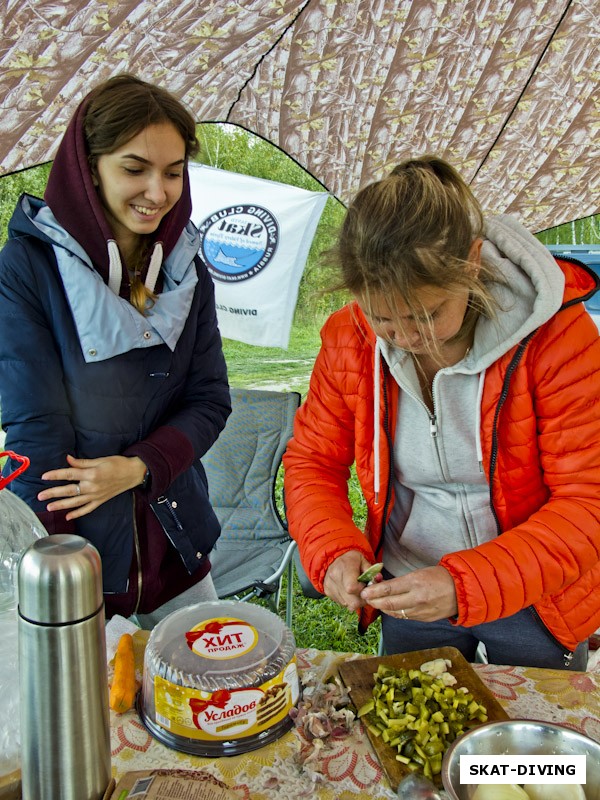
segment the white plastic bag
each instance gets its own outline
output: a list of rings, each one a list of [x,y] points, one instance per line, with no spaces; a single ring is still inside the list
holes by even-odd
[[[4,608],[0,613],[0,663],[3,667],[0,671],[0,696],[2,700],[0,707],[0,776],[7,775],[18,769],[19,765],[19,713],[18,665],[17,613],[16,602],[12,608]]]
[[[19,697],[17,567],[21,555],[36,539],[49,535],[31,509],[18,497],[4,487],[30,464],[28,459],[8,451],[0,453],[0,458],[7,456],[21,462],[21,467],[11,474],[0,479],[0,699],[0,778],[16,771],[20,765],[20,718]]]

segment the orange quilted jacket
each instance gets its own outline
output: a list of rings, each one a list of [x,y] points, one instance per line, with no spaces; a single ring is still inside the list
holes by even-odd
[[[447,554],[440,562],[454,578],[459,608],[456,624],[471,626],[505,617],[531,605],[554,638],[571,651],[600,626],[600,341],[597,328],[580,302],[596,290],[593,276],[560,260],[567,281],[561,311],[487,369],[481,408],[481,432],[485,471],[491,488],[490,497],[500,536],[475,548]],[[296,415],[294,435],[284,456],[287,511],[291,535],[297,540],[302,562],[313,584],[322,592],[324,576],[332,560],[348,550],[359,550],[369,561],[381,560],[382,529],[392,507],[391,456],[399,387],[383,366],[379,420],[381,487],[378,499],[373,492],[374,435],[373,368],[375,338],[356,304],[351,304],[331,316],[322,330],[322,347],[315,364],[308,397]],[[368,509],[366,532],[354,526],[347,490],[350,467],[354,463]],[[363,629],[374,617],[373,609],[364,609],[361,620]]]

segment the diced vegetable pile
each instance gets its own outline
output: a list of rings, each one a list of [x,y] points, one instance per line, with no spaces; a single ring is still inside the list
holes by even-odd
[[[373,696],[357,712],[372,734],[381,738],[397,751],[395,758],[410,770],[422,772],[429,779],[441,772],[442,756],[453,740],[474,723],[487,721],[487,711],[466,688],[453,688],[441,674],[433,675],[418,669],[395,669],[380,664],[374,676]]]

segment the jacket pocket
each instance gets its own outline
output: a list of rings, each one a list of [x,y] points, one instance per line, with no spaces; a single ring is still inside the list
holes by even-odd
[[[150,504],[152,509],[168,538],[179,553],[188,572],[193,574],[211,551],[221,532],[220,524],[210,503],[206,483],[193,467],[185,473],[177,478],[169,488],[168,492]]]
[[[529,606],[527,609],[538,626],[547,636],[549,640],[559,648],[567,660],[571,654],[572,658],[572,651],[571,651],[557,639],[554,636],[544,623],[534,606]]]

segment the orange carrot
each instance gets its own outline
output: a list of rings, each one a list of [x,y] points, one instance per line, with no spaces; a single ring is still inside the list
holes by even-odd
[[[135,664],[132,635],[126,633],[121,636],[118,644],[114,661],[114,674],[109,697],[109,704],[111,709],[119,713],[123,713],[131,708],[134,703],[136,692]]]

